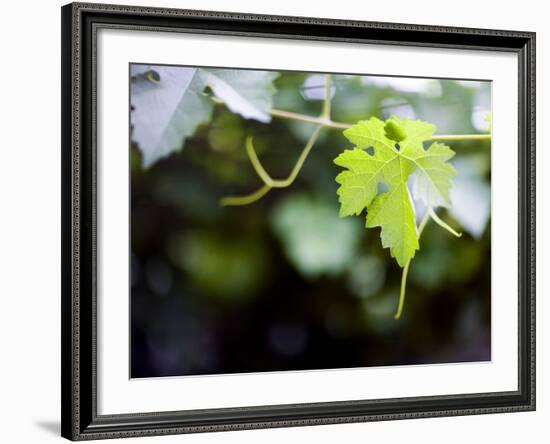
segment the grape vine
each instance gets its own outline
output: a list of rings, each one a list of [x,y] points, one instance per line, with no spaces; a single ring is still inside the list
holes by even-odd
[[[400,293],[395,319],[400,319],[404,308],[407,278],[412,259],[420,248],[420,238],[430,219],[455,237],[462,236],[438,216],[435,209],[439,207],[451,207],[450,192],[456,171],[449,162],[455,152],[442,141],[491,140],[491,134],[435,134],[436,126],[423,121],[402,119],[392,116],[384,122],[375,117],[352,124],[334,121],[331,117],[331,74],[324,75],[324,88],[322,109],[318,117],[271,108],[274,73],[249,72],[246,79],[230,70],[187,69],[185,78],[176,75],[172,68],[164,68],[160,75],[149,68],[138,66],[133,70],[132,106],[137,108],[133,115],[134,138],[144,155],[145,166],[181,147],[181,140],[192,135],[198,125],[209,119],[213,105],[225,106],[234,113],[266,123],[273,118],[286,119],[312,125],[311,134],[287,177],[280,179],[274,178],[268,173],[257,155],[252,136],[245,140],[246,153],[254,170],[263,184],[257,189],[246,195],[224,197],[219,201],[222,206],[252,205],[274,189],[291,187],[315,145],[321,132],[325,130],[339,130],[354,145],[352,149],[346,149],[334,159],[334,163],[344,169],[334,178],[339,185],[337,193],[340,204],[340,217],[359,216],[366,211],[365,228],[379,227],[382,246],[388,249],[402,270]],[[159,100],[151,101],[149,94],[152,90],[157,95],[166,93],[166,101],[170,103],[170,113],[165,116],[159,111],[162,131],[147,131],[151,118],[140,114],[146,108],[148,112]],[[198,107],[200,113],[195,112],[196,119],[183,125],[174,125],[175,116],[189,112],[186,106]],[[183,91],[181,98],[168,89],[164,92],[157,87],[163,79]],[[425,210],[418,224],[413,198],[423,203]],[[214,94],[210,96],[204,94],[205,87],[210,87]],[[385,185],[388,189],[380,192],[380,184]]]
[[[347,171],[339,174],[336,179],[341,185],[339,191],[341,206],[340,217],[361,213],[364,208],[369,209],[366,227],[382,226],[381,236],[383,246],[388,247],[402,269],[400,293],[395,319],[400,319],[404,307],[407,277],[411,261],[419,245],[420,237],[430,219],[457,238],[461,235],[441,219],[432,208],[439,206],[450,206],[451,178],[455,173],[451,165],[446,162],[455,154],[450,148],[436,141],[481,140],[490,139],[492,134],[434,135],[435,126],[421,121],[402,120],[393,116],[385,122],[372,118],[354,125],[332,121],[330,114],[330,103],[331,76],[326,73],[323,107],[320,115],[315,117],[278,110],[271,110],[271,116],[314,124],[315,128],[288,177],[281,180],[274,179],[268,174],[257,156],[251,136],[246,139],[246,151],[253,167],[263,184],[258,190],[243,196],[229,196],[221,199],[221,205],[230,206],[246,205],[256,202],[274,188],[284,188],[292,185],[323,128],[344,130],[344,134],[353,142],[359,142],[355,151],[346,151],[335,159],[336,165],[352,167]],[[408,177],[412,172],[417,172],[416,183],[418,189],[424,187],[424,192],[418,192],[426,206],[425,214],[417,227],[407,182]],[[390,188],[390,192],[380,194],[375,198],[378,181],[391,182],[397,170],[409,170],[395,186]],[[385,152],[382,161],[364,151],[375,146]],[[355,191],[346,196],[346,182],[354,178],[359,178],[347,188]],[[423,141],[435,141],[427,151],[422,147]],[[351,202],[359,207],[352,211],[344,209]],[[351,153],[351,164],[346,162],[346,153]],[[366,165],[367,172],[360,168]],[[351,173],[358,168],[358,174]]]

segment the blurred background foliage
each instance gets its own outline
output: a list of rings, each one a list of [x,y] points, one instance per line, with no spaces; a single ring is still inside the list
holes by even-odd
[[[339,130],[324,129],[292,187],[272,191],[259,201],[247,206],[221,207],[218,202],[223,196],[247,194],[262,186],[245,153],[244,139],[251,134],[261,161],[274,179],[286,177],[315,126],[276,118],[267,124],[245,119],[216,104],[210,124],[202,125],[181,151],[164,158],[145,170],[138,147],[131,146],[131,230],[132,236],[131,377],[141,377],[458,362],[490,360],[490,141],[464,141],[448,143],[458,153],[452,161],[458,172],[453,184],[452,208],[438,214],[466,235],[457,240],[432,223],[428,224],[410,269],[405,312],[399,321],[392,319],[398,301],[401,270],[380,243],[379,229],[364,229],[364,217],[339,218],[335,177],[340,170],[332,160],[350,145]],[[486,115],[491,109],[491,88],[488,82],[339,75],[332,75],[332,120],[351,123],[374,116],[386,118],[392,115],[435,123],[439,135],[487,132]],[[275,81],[274,108],[316,116],[321,112],[324,83],[322,75],[283,71]]]

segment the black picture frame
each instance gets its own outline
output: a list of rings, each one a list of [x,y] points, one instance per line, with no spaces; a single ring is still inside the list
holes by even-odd
[[[62,8],[62,272],[62,436],[71,440],[79,440],[338,423],[535,410],[535,33],[526,32],[294,17],[272,16],[96,4],[73,3]],[[512,52],[517,55],[519,70],[519,135],[518,144],[519,200],[518,204],[519,226],[517,238],[519,248],[518,391],[336,402],[110,415],[97,415],[96,344],[96,174],[96,45],[96,31],[101,27],[251,36],[362,43],[391,44],[443,48]]]

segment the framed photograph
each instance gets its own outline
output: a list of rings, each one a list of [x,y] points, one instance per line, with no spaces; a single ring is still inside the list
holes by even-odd
[[[535,409],[535,34],[525,32],[73,3],[62,7],[62,436],[76,440],[523,411]]]

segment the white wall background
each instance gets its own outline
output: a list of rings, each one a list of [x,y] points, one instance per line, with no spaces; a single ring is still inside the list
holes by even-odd
[[[60,380],[60,39],[60,7],[64,2],[57,0],[11,1],[2,4],[0,88],[0,259],[0,434],[2,443],[38,443],[59,442]],[[544,11],[544,2],[528,0],[511,4],[465,0],[451,2],[420,0],[369,1],[343,0],[324,2],[299,2],[295,0],[270,0],[261,2],[250,0],[193,0],[133,1],[117,0],[117,3],[272,14],[346,18],[382,21],[537,31],[537,47],[538,200],[538,290],[537,307],[538,365],[538,412],[341,425],[133,439],[123,442],[194,443],[371,442],[445,443],[482,442],[547,442],[550,416],[550,386],[546,382],[550,328],[544,326],[550,305],[543,301],[548,285],[544,251],[550,250],[549,239],[542,228],[549,219],[550,206],[543,196],[550,192],[550,180],[542,178],[548,157],[543,151],[543,130],[549,118],[550,91],[545,83],[544,74],[550,55],[550,32],[546,31],[550,14]]]

